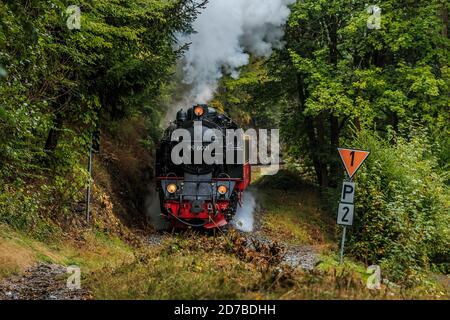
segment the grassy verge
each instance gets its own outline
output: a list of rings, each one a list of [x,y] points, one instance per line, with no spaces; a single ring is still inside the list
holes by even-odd
[[[445,293],[435,284],[407,290],[383,285],[382,290],[370,291],[365,285],[368,276],[363,265],[349,260],[342,266],[337,265],[336,258],[332,252],[323,252],[316,270],[311,272],[281,267],[273,261],[268,253],[254,252],[245,249],[242,238],[235,237],[230,245],[229,238],[191,234],[175,236],[170,234],[161,245],[144,247],[138,249],[130,247],[120,240],[101,233],[87,232],[82,242],[63,241],[47,244],[32,239],[1,225],[0,275],[4,277],[19,273],[36,262],[45,262],[80,266],[83,274],[82,286],[91,289],[93,299],[405,299],[418,298],[433,299],[446,298]]]
[[[380,290],[370,290],[366,288],[367,275],[365,266],[350,260],[340,267],[337,263],[336,257],[331,254],[322,254],[318,267],[312,271],[282,267],[276,263],[270,263],[263,254],[252,258],[253,253],[244,254],[239,250],[230,250],[224,237],[200,237],[196,236],[184,236],[184,239],[170,237],[160,246],[142,251],[133,262],[124,264],[116,268],[108,267],[90,275],[88,282],[95,299],[248,299],[252,300],[261,299],[448,299],[447,293],[435,283],[426,286],[409,289],[383,284]],[[240,246],[234,239],[233,248]]]
[[[282,242],[294,245],[322,245],[330,243],[333,238],[334,233],[333,225],[330,217],[325,214],[319,209],[317,196],[315,192],[311,191],[299,194],[297,191],[291,191],[287,192],[278,190],[272,190],[259,193],[259,202],[261,203],[262,225],[263,232],[272,239]]]
[[[0,279],[15,274],[19,274],[37,262],[44,262],[80,266],[82,273],[82,286],[91,289],[93,299],[388,299],[449,299],[448,292],[430,277],[420,286],[413,288],[401,288],[391,284],[383,284],[380,290],[370,290],[365,286],[369,275],[366,271],[366,266],[348,257],[344,265],[337,264],[337,244],[333,220],[318,209],[318,197],[313,188],[299,186],[290,190],[259,188],[258,198],[261,228],[259,232],[276,241],[295,246],[307,245],[317,248],[319,256],[317,267],[313,272],[281,266],[278,258],[279,253],[275,247],[262,246],[256,250],[249,249],[245,244],[246,239],[237,234],[220,235],[215,237],[197,233],[175,234],[167,235],[161,245],[132,247],[110,233],[93,230],[85,230],[78,235],[76,240],[60,238],[49,242],[38,241],[25,234],[0,224]]]
[[[434,281],[420,287],[406,289],[391,285],[383,284],[380,290],[369,290],[366,285],[369,276],[364,265],[349,258],[342,266],[337,263],[335,232],[331,218],[318,209],[318,196],[314,190],[300,192],[296,191],[270,190],[258,193],[261,215],[261,231],[265,237],[296,246],[307,245],[316,247],[319,253],[317,268],[312,272],[280,266],[279,261],[273,261],[270,248],[265,252],[255,252],[245,247],[245,239],[231,235],[214,237],[198,234],[169,235],[160,246],[142,249],[133,263],[126,263],[116,268],[105,268],[100,272],[91,275],[88,285],[92,288],[94,298],[101,299],[440,299],[448,297],[448,293]]]
[[[67,240],[59,239],[46,243],[34,239],[23,233],[16,231],[5,225],[0,225],[0,279],[13,275],[17,275],[39,262],[60,264],[65,266],[74,265],[79,266],[84,275],[97,271],[105,267],[114,267],[127,261],[130,262],[134,259],[133,249],[117,238],[113,237],[97,232],[88,231],[84,232],[78,240]]]

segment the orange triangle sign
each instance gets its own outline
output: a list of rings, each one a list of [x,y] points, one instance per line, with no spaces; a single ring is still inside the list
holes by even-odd
[[[350,178],[352,178],[370,154],[370,152],[361,150],[351,149],[338,148],[339,153],[343,162],[345,168]]]

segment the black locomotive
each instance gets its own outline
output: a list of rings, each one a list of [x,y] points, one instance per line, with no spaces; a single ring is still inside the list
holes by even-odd
[[[251,169],[248,159],[248,142],[244,138],[236,123],[226,115],[206,105],[197,105],[185,111],[180,109],[176,118],[165,131],[164,135],[157,148],[155,170],[156,168],[156,188],[159,193],[162,213],[176,227],[188,226],[201,227],[208,229],[219,228],[227,225],[234,215],[241,200],[243,191],[249,186],[251,177]],[[205,151],[209,151],[216,161],[205,161],[204,157],[200,157]],[[223,143],[211,150],[212,146],[220,137]],[[180,156],[175,162],[174,156]],[[214,135],[208,134],[215,131]],[[234,132],[234,136],[229,135]],[[231,151],[232,157],[229,157]]]

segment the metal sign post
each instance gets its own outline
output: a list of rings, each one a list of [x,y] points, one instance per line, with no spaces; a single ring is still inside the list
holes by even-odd
[[[89,177],[88,178],[88,186],[86,196],[86,219],[89,224],[90,216],[90,204],[91,190],[92,170],[92,141],[91,139],[91,144],[89,149],[88,168]]]
[[[341,243],[340,256],[340,264],[343,264],[344,251],[346,236],[347,226],[352,226],[354,218],[354,205],[355,189],[355,185],[352,181],[348,182],[344,181],[342,189],[341,200],[339,204],[338,211],[337,221],[338,225],[343,225],[343,231]]]
[[[343,230],[341,243],[340,256],[340,264],[344,263],[343,262],[344,253],[344,249],[346,237],[346,231],[347,227],[345,226],[344,225]]]
[[[346,237],[347,227],[353,225],[354,215],[354,204],[356,184],[353,181],[353,177],[371,152],[359,150],[338,148],[339,153],[347,173],[349,177],[349,181],[344,181],[342,189],[341,198],[338,209],[337,220],[337,224],[343,226],[343,229],[340,252],[340,264],[342,264],[344,260],[344,252]]]

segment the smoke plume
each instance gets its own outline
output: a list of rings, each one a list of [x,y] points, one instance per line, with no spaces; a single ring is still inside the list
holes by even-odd
[[[284,34],[283,26],[288,18],[290,13],[288,6],[296,0],[210,0],[206,7],[199,15],[193,25],[195,33],[188,35],[178,35],[178,42],[180,46],[190,44],[189,48],[182,62],[183,82],[191,87],[184,101],[189,101],[189,104],[206,103],[212,99],[220,79],[226,74],[235,78],[239,78],[239,69],[249,63],[250,54],[260,57],[269,57],[274,49],[283,48],[282,38]]]

